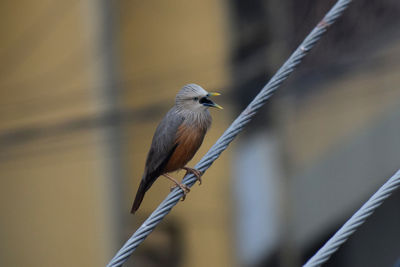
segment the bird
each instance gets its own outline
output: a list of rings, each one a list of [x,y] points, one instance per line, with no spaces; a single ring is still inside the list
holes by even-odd
[[[180,187],[183,191],[182,202],[185,198],[190,189],[186,186],[168,174],[181,169],[186,170],[186,173],[193,173],[201,185],[201,178],[202,172],[193,168],[185,166],[193,157],[201,145],[207,131],[211,125],[212,119],[210,114],[208,108],[213,107],[219,109],[224,109],[212,101],[209,97],[221,95],[218,93],[210,93],[197,84],[187,84],[180,89],[175,98],[175,104],[167,113],[156,128],[146,160],[144,172],[141,180],[132,206],[131,213],[134,214],[138,209],[143,200],[145,194],[154,183],[158,177],[163,176],[175,183],[171,190],[175,187]]]

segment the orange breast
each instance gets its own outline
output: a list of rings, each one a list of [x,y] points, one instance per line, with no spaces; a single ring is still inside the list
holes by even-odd
[[[178,145],[175,150],[168,162],[165,168],[164,172],[172,172],[181,168],[185,166],[193,157],[199,148],[203,141],[206,131],[207,130],[198,127],[185,125],[183,123],[178,129],[176,137],[176,142]]]

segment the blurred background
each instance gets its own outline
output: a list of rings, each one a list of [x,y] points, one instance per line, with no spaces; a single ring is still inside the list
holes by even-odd
[[[0,186],[0,266],[104,266],[169,192],[170,184],[166,179],[159,179],[147,194],[139,211],[133,216],[129,212],[142,172],[155,127],[174,102],[175,93],[186,83],[196,83],[208,90],[223,93],[216,100],[225,110],[212,110],[213,124],[200,150],[189,165],[194,166],[240,112],[251,100],[325,13],[337,1],[297,0],[164,1],[108,0],[65,1],[57,0],[19,1],[3,0],[0,4]],[[195,185],[185,202],[180,202],[129,259],[126,266],[285,266],[301,266],[379,186],[399,168],[400,148],[400,3],[396,0],[355,1],[258,115],[205,174],[202,187]],[[377,211],[328,262],[325,266],[393,266],[400,258],[400,193],[395,193]]]

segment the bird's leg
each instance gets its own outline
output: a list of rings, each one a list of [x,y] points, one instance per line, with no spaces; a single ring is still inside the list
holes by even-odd
[[[184,201],[186,197],[187,193],[191,192],[190,191],[190,189],[187,185],[180,183],[175,179],[167,174],[164,174],[162,175],[175,183],[175,185],[171,187],[171,191],[176,187],[180,187],[182,190],[184,194],[182,197],[182,201]]]
[[[199,185],[201,185],[202,181],[201,177],[203,173],[203,172],[193,168],[188,167],[184,166],[186,167],[181,168],[187,171],[186,172],[185,176],[189,173],[193,173],[196,177],[199,182]]]

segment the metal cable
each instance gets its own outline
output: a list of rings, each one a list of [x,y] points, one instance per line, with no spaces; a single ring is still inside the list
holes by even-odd
[[[311,32],[289,58],[247,107],[235,120],[211,148],[195,167],[197,169],[203,172],[207,170],[211,165],[228,146],[232,141],[243,129],[251,119],[270,97],[273,93],[294,70],[304,57],[327,30],[343,12],[347,7],[351,0],[339,0],[331,9],[320,22]],[[123,246],[109,263],[107,267],[121,266],[146,237],[152,232],[157,225],[170,211],[178,202],[183,194],[182,189],[175,188],[164,200]],[[185,176],[182,182],[190,187],[197,181],[193,173]]]
[[[312,267],[319,266],[326,262],[335,251],[356,231],[358,227],[362,225],[366,220],[383,202],[387,198],[400,186],[400,169],[367,201],[332,237],[331,237],[317,253],[306,262],[303,266],[306,267]]]

